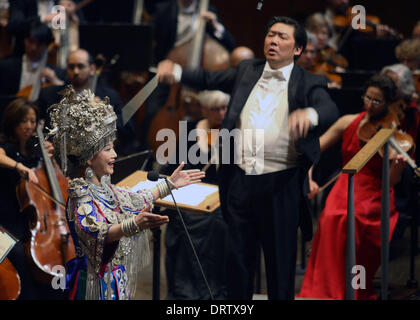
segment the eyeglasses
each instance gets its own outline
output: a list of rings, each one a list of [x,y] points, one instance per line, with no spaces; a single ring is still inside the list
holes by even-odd
[[[363,94],[361,98],[366,102],[370,102],[375,105],[379,105],[383,103],[383,99],[382,101],[377,99],[375,99],[365,95],[364,96]]]

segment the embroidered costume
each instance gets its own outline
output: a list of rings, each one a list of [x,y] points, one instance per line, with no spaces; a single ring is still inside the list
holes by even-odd
[[[141,268],[149,262],[148,232],[139,230],[134,218],[143,209],[153,202],[152,192],[144,190],[134,193],[112,185],[108,175],[101,176],[100,186],[93,183],[93,170],[86,163],[116,137],[116,115],[107,99],[99,102],[91,91],[85,90],[78,94],[69,86],[64,93],[63,99],[57,104],[50,107],[51,124],[53,128],[49,133],[60,154],[62,171],[76,177],[81,176],[81,168],[86,168],[85,178],[77,178],[70,180],[69,198],[66,207],[67,219],[76,250],[76,257],[67,263],[66,283],[70,293],[70,299],[134,299],[137,280],[137,275]],[[110,227],[121,223],[121,229],[124,236],[117,242],[105,243]],[[160,185],[160,194],[165,196],[170,192]]]

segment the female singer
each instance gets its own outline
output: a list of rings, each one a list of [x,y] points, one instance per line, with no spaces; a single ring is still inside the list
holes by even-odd
[[[70,289],[70,299],[123,300],[134,298],[138,272],[149,260],[148,236],[146,229],[157,227],[168,222],[168,217],[148,213],[154,201],[169,194],[169,189],[165,182],[160,182],[153,189],[131,192],[110,184],[110,176],[113,172],[116,156],[113,143],[116,137],[116,123],[117,117],[107,99],[97,102],[90,91],[86,90],[78,94],[70,88],[66,92],[60,103],[52,106],[51,117],[53,140],[63,162],[63,171],[67,171],[67,159],[69,166],[70,182],[69,197],[66,208],[66,214],[76,250],[77,257],[67,264],[67,282]],[[168,179],[172,188],[178,188],[201,181],[205,174],[197,170],[182,170],[182,163]]]

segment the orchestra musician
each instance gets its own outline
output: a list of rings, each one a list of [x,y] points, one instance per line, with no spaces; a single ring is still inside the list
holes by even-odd
[[[25,250],[23,244],[30,239],[30,234],[28,217],[21,213],[16,193],[16,189],[21,179],[27,179],[32,182],[38,183],[38,179],[34,172],[33,168],[37,167],[41,157],[40,149],[35,147],[37,141],[33,135],[37,125],[39,117],[38,109],[35,104],[30,103],[24,98],[19,98],[11,102],[4,111],[2,119],[0,142],[0,174],[2,178],[0,185],[0,198],[2,204],[0,208],[0,223],[19,240],[7,256],[15,267],[20,277],[21,283],[21,293],[18,299],[30,300],[37,299],[54,299],[63,298],[60,293],[53,290],[50,285],[45,285],[37,282],[30,272],[30,268],[25,255]],[[51,143],[46,140],[45,145],[51,158],[52,157],[54,149]]]
[[[305,28],[316,36],[317,40],[315,60],[313,64],[313,73],[324,75],[329,79],[329,87],[340,88],[342,80],[338,73],[343,73],[348,65],[348,61],[336,52],[338,51],[329,45],[333,32],[324,16],[320,13],[314,13],[307,18],[305,22]]]
[[[9,33],[15,37],[14,55],[18,55],[22,54],[24,50],[23,41],[24,35],[33,23],[44,23],[50,26],[53,19],[57,16],[58,12],[53,12],[53,7],[58,4],[65,7],[67,16],[71,17],[76,14],[79,21],[84,21],[83,13],[80,9],[75,13],[75,1],[69,0],[14,0],[10,2],[9,13],[9,20],[6,29]]]
[[[17,95],[19,91],[34,85],[37,80],[36,77],[37,68],[44,55],[47,54],[48,45],[53,41],[52,35],[50,29],[44,24],[35,22],[31,27],[24,39],[25,53],[21,56],[11,56],[0,60],[0,94],[7,95]],[[47,83],[55,85],[63,84],[64,71],[48,64],[42,71],[40,76],[43,84]]]
[[[414,26],[412,32],[412,36],[411,34],[412,39],[415,39],[420,40],[420,19]]]
[[[345,275],[346,245],[347,192],[348,174],[341,174],[329,194],[319,221],[317,232],[313,240],[311,252],[299,297],[319,299],[334,299],[343,300],[345,296],[346,279]],[[377,153],[355,177],[355,186],[356,256],[357,265],[363,265],[366,270],[366,289],[355,291],[355,299],[377,299],[373,286],[373,279],[381,261],[381,217],[381,200],[382,158]],[[359,133],[362,127],[370,121],[381,119],[389,112],[389,105],[394,99],[396,88],[392,80],[387,75],[375,75],[367,82],[363,98],[365,111],[358,114],[344,115],[320,137],[321,152],[325,150],[342,139],[342,149],[343,164],[349,161],[361,148]],[[390,171],[390,238],[392,237],[398,218],[398,213],[395,208],[395,202],[393,186],[399,182],[406,160],[405,156],[399,155],[391,160]],[[310,171],[311,198],[319,191],[318,185],[312,180]]]
[[[173,50],[187,44],[191,42],[196,33],[196,19],[204,19],[206,22],[205,34],[214,39],[230,52],[235,48],[235,40],[228,30],[222,25],[218,19],[215,8],[210,6],[208,11],[204,12],[202,16],[199,15],[199,0],[176,0],[156,4],[155,11],[150,22],[154,32],[155,50],[155,64],[166,58],[169,53]],[[169,94],[169,88],[164,85],[160,85],[146,102],[146,114],[141,126],[141,134],[142,140],[141,144],[144,148],[148,146],[147,138],[151,122],[160,109],[165,103]],[[188,50],[179,54],[189,54]],[[189,57],[180,57],[187,60]]]

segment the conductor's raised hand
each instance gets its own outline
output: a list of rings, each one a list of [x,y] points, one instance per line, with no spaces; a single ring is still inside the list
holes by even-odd
[[[174,62],[168,59],[167,59],[160,62],[157,67],[157,74],[159,82],[169,84],[171,85],[175,83],[175,77],[173,73],[174,69]]]
[[[288,126],[289,128],[289,132],[294,136],[292,137],[296,140],[302,137],[306,137],[310,127],[310,121],[307,114],[307,110],[303,109],[296,109],[296,110],[292,112],[289,116]]]
[[[184,166],[184,162],[182,162],[178,167],[172,174],[170,177],[170,179],[176,188],[180,188],[188,185],[196,183],[201,182],[201,179],[205,177],[205,172],[198,170],[200,169],[182,170]]]

